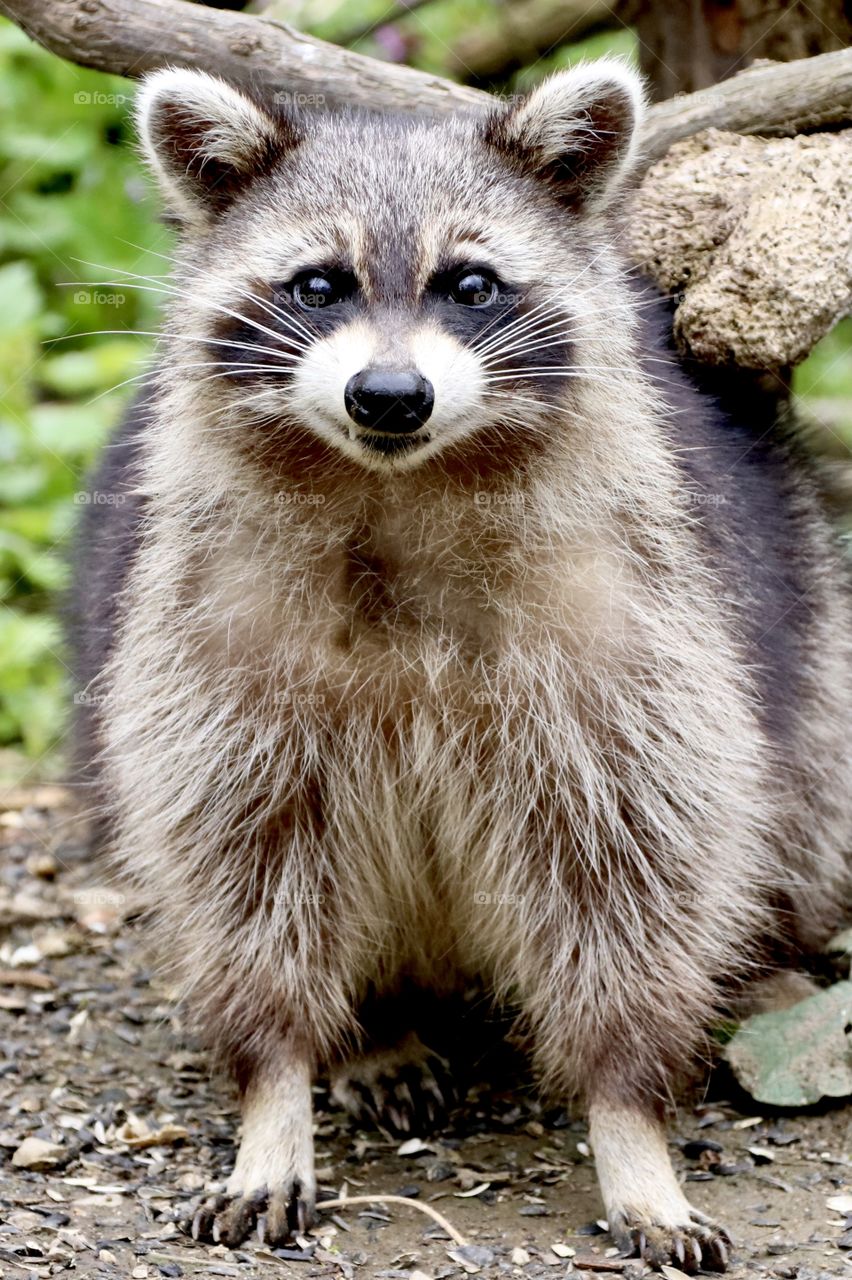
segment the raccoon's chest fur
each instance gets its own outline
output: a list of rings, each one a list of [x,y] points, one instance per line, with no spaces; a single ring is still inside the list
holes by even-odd
[[[523,906],[552,874],[567,893],[573,881],[621,856],[621,812],[632,783],[618,748],[637,754],[635,671],[642,665],[647,679],[661,658],[648,652],[638,659],[631,618],[632,577],[613,551],[589,545],[523,557],[491,541],[389,536],[386,530],[358,527],[345,539],[307,558],[304,580],[277,597],[266,576],[245,574],[246,555],[238,544],[211,566],[203,594],[209,622],[198,629],[224,671],[244,673],[237,731],[243,739],[244,783],[255,807],[293,811],[285,822],[304,827],[306,844],[320,843],[346,920],[354,922],[365,948],[358,968],[374,982],[375,955],[434,984],[446,969],[488,972],[494,955],[523,947]]]
[[[530,955],[544,946],[540,963],[561,963],[580,945],[601,897],[624,902],[625,927],[646,929],[641,915],[694,890],[697,876],[711,898],[746,872],[695,863],[693,845],[682,837],[686,822],[738,830],[731,848],[757,847],[760,756],[752,715],[715,606],[685,557],[678,574],[637,574],[634,558],[601,530],[537,528],[521,503],[511,520],[525,523],[525,537],[468,501],[466,516],[410,504],[407,524],[346,521],[329,504],[307,515],[288,512],[284,532],[243,520],[193,556],[181,511],[144,552],[134,590],[138,602],[107,677],[116,695],[107,743],[126,818],[119,834],[125,857],[153,901],[215,903],[206,931],[224,930],[243,954],[279,954],[289,938],[331,934],[346,954],[348,981],[356,993],[394,982],[405,971],[438,988],[460,970],[516,987],[535,969]],[[563,960],[551,953],[548,931],[559,921]]]

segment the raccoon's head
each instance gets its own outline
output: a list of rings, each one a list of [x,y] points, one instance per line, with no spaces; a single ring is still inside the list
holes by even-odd
[[[496,105],[490,113],[429,121],[355,113],[303,113],[247,96],[205,73],[169,69],[150,75],[139,94],[138,117],[143,146],[186,236],[179,296],[172,319],[171,369],[193,382],[212,422],[236,428],[259,456],[304,449],[306,440],[336,448],[373,470],[410,469],[447,450],[498,450],[564,401],[572,379],[599,376],[600,348],[583,342],[589,326],[605,333],[611,269],[604,212],[633,164],[635,127],[643,104],[639,80],[623,63],[607,59],[550,78],[527,96]]]

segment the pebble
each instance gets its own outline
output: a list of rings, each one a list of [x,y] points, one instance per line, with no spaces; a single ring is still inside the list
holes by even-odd
[[[479,1266],[487,1266],[493,1263],[495,1256],[494,1251],[488,1247],[474,1244],[462,1245],[456,1251],[463,1260],[473,1263]]]
[[[12,1157],[12,1164],[18,1167],[35,1170],[44,1170],[55,1168],[68,1154],[65,1147],[34,1137],[27,1137],[21,1144],[14,1153]]]

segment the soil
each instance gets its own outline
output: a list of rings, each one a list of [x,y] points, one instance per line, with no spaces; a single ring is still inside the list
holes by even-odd
[[[642,1276],[647,1268],[618,1254],[604,1224],[583,1120],[539,1103],[525,1075],[475,1086],[438,1138],[401,1142],[361,1128],[331,1105],[321,1084],[316,1093],[317,1151],[321,1185],[326,1195],[408,1196],[412,1206],[376,1202],[323,1213],[318,1227],[287,1250],[268,1250],[254,1238],[238,1250],[193,1243],[181,1226],[205,1192],[219,1188],[233,1161],[238,1120],[235,1097],[227,1081],[209,1077],[205,1055],[188,1039],[169,992],[156,976],[142,924],[127,922],[127,901],[104,883],[93,888],[85,835],[73,818],[66,791],[53,785],[6,791],[0,816],[0,1096],[6,1107],[0,1139],[0,1277],[41,1277],[73,1272],[80,1277],[220,1276],[424,1280],[479,1274],[484,1277]],[[716,1072],[702,1097],[684,1100],[670,1126],[674,1163],[696,1205],[726,1225],[736,1244],[731,1280],[753,1277],[810,1280],[852,1275],[852,1105],[812,1114],[771,1115],[741,1096],[730,1102],[719,1096],[731,1084]],[[434,1206],[466,1239],[461,1249],[417,1205]]]

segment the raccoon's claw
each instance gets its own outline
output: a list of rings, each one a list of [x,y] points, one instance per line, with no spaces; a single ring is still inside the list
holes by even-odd
[[[410,1036],[398,1046],[367,1055],[345,1065],[332,1082],[332,1097],[358,1120],[367,1121],[395,1137],[405,1138],[410,1135],[433,1131],[446,1125],[448,1109],[456,1102],[448,1063],[427,1048],[414,1036]]]
[[[188,1225],[189,1231],[193,1239],[197,1240],[212,1239],[213,1226],[217,1215],[227,1205],[227,1196],[214,1196],[203,1202],[196,1211]]]
[[[315,1220],[315,1196],[304,1189],[298,1178],[269,1192],[264,1188],[248,1195],[211,1197],[200,1206],[193,1217],[190,1228],[193,1239],[223,1244],[229,1248],[236,1248],[257,1228],[259,1241],[273,1247],[285,1244],[296,1235],[306,1232]]]
[[[297,1178],[291,1186],[277,1189],[268,1199],[266,1214],[260,1234],[262,1242],[275,1246],[298,1234],[304,1234],[314,1222],[316,1217],[315,1195],[306,1193]]]
[[[671,1264],[690,1276],[701,1270],[723,1272],[727,1269],[731,1240],[726,1232],[693,1210],[688,1224],[673,1228],[651,1223],[630,1222],[624,1218],[621,1223],[610,1223],[611,1232],[621,1248],[640,1257],[643,1261],[657,1269]]]

